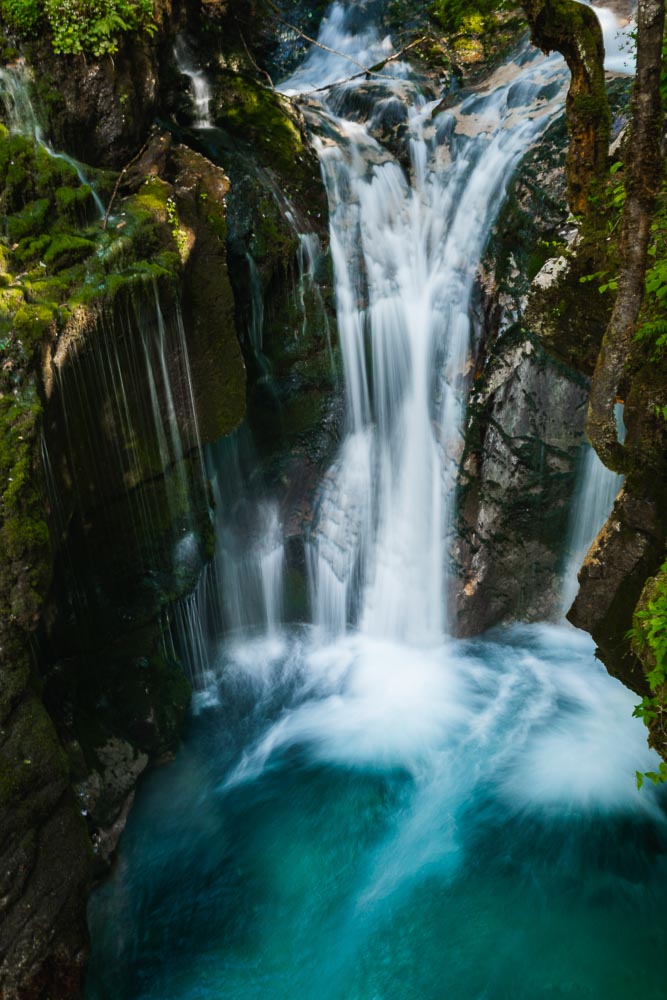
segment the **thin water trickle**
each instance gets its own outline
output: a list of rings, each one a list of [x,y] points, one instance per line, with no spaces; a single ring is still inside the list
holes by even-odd
[[[192,99],[195,114],[193,124],[195,128],[207,129],[213,127],[213,122],[210,115],[210,107],[212,96],[210,85],[204,71],[196,66],[191,51],[183,38],[179,36],[174,47],[174,55],[179,72],[189,80]]]
[[[201,457],[201,448],[183,320],[178,305],[165,317],[156,286],[143,302],[137,300],[112,318],[100,319],[99,328],[86,341],[61,338],[52,364],[54,421],[45,431],[43,458],[53,532],[61,546],[60,555],[73,599],[77,628],[90,628],[90,609],[99,600],[97,583],[99,556],[96,539],[78,546],[74,527],[74,556],[69,551],[69,520],[61,512],[59,492],[64,488],[75,508],[74,524],[85,522],[92,505],[110,541],[121,534],[122,558],[132,564],[132,578],[155,581],[155,567],[170,567],[176,580],[196,579],[203,560],[194,534],[207,509],[208,483]],[[53,470],[48,447],[59,457],[59,469]],[[118,497],[127,494],[120,520]]]
[[[562,587],[561,604],[563,615],[570,608],[578,590],[577,575],[589,549],[610,513],[623,482],[623,477],[606,468],[590,444],[582,445],[582,455],[578,477],[578,486],[572,506],[568,536],[565,548],[565,568]],[[617,404],[615,410],[619,441],[623,442],[625,435],[622,404]]]
[[[0,68],[0,103],[4,110],[4,117],[9,131],[33,139],[46,150],[50,157],[62,160],[73,167],[81,184],[89,186],[99,219],[104,219],[106,210],[97,192],[95,185],[91,183],[81,163],[63,152],[55,151],[46,138],[37,117],[30,95],[31,78],[29,68],[23,59]]]

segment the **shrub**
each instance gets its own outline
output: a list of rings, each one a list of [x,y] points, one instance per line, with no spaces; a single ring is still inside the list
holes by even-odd
[[[488,14],[500,8],[503,4],[495,0],[444,0],[434,0],[430,8],[430,14],[447,32],[454,33],[463,28],[472,34],[479,33],[483,28],[483,15]],[[464,21],[470,22],[465,26]]]
[[[54,50],[60,54],[72,54],[89,53],[96,57],[117,52],[120,36],[127,32],[145,32],[152,35],[156,29],[153,0],[0,0],[0,15],[8,27],[23,37],[30,37],[46,25],[51,31]]]
[[[14,32],[23,37],[29,38],[37,34],[43,20],[43,2],[39,0],[0,0],[0,16],[7,26]]]

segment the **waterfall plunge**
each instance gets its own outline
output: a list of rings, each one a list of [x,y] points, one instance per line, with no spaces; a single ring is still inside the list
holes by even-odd
[[[553,110],[547,99],[531,106],[543,83],[562,81],[558,61],[528,62],[477,99],[433,118],[400,65],[371,102],[377,110],[399,90],[409,93],[410,177],[370,135],[374,124],[353,120],[354,87],[338,87],[306,108],[317,135],[332,208],[332,244],[349,408],[347,436],[323,481],[310,548],[314,619],[336,634],[333,642],[307,628],[284,633],[281,652],[248,640],[250,611],[269,634],[275,621],[257,572],[242,604],[241,640],[224,644],[219,674],[195,702],[197,713],[176,764],[148,779],[124,837],[122,862],[91,904],[93,954],[88,999],[152,1000],[250,996],[385,999],[583,994],[618,998],[663,996],[661,970],[642,960],[648,946],[659,949],[665,923],[659,919],[664,888],[665,818],[654,789],[635,790],[634,770],[656,766],[641,722],[630,715],[634,697],[594,662],[590,640],[582,632],[551,626],[517,627],[470,642],[439,642],[445,591],[441,570],[471,352],[469,308],[474,271],[513,165]],[[253,464],[238,440],[215,462],[220,490],[231,489],[241,510],[222,524],[250,522],[247,532],[227,531],[220,570],[229,558],[241,569],[269,552],[280,553],[278,523],[264,497],[252,497]],[[285,87],[307,88],[350,69],[316,52]],[[372,32],[346,33],[346,8],[334,6],[328,23],[350,53],[384,49]],[[276,557],[263,578],[271,592],[277,577]],[[236,591],[216,582],[217,606]]]
[[[330,230],[339,334],[346,382],[349,424],[340,452],[322,481],[306,553],[312,621],[330,635],[341,636],[351,623],[368,635],[418,644],[438,643],[447,629],[447,559],[451,510],[475,345],[470,319],[476,269],[516,164],[562,106],[567,74],[560,57],[545,59],[527,46],[489,81],[483,94],[469,96],[458,106],[441,112],[433,95],[423,94],[409,64],[395,61],[365,81],[355,76],[360,66],[377,64],[392,53],[392,45],[352,6],[334,2],[320,28],[319,42],[280,90],[301,100],[318,151],[330,206]],[[235,436],[232,457],[209,453],[209,470],[215,484],[229,479],[221,470],[230,460],[236,499],[218,496],[218,552],[190,602],[188,634],[216,637],[228,631],[264,630],[270,639],[281,625],[284,552],[279,512],[274,502],[251,486],[242,439]],[[198,127],[210,127],[208,83],[181,39],[174,48],[179,70],[191,80]],[[248,333],[259,364],[263,368],[263,295],[255,261],[247,258],[253,299]],[[385,114],[405,114],[405,162],[376,139]],[[297,297],[303,306],[304,282],[313,287],[312,236],[302,234]],[[615,17],[603,17],[607,45],[617,46]],[[238,496],[245,512],[238,523]],[[367,119],[357,109],[372,106]],[[206,669],[194,673],[202,682]]]

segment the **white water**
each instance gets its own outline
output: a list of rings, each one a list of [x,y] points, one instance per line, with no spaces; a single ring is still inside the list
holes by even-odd
[[[510,806],[636,808],[631,773],[656,759],[644,746],[644,728],[630,716],[634,697],[592,664],[590,639],[556,628],[531,629],[496,646],[483,643],[481,660],[460,644],[447,642],[447,535],[475,345],[470,317],[476,270],[516,164],[563,106],[567,75],[560,57],[546,59],[527,49],[495,75],[484,90],[443,113],[412,79],[409,65],[392,63],[377,80],[325,86],[351,73],[347,60],[314,48],[300,69],[280,87],[286,93],[305,92],[304,108],[316,141],[329,200],[338,325],[348,401],[348,432],[322,483],[307,553],[314,633],[290,646],[235,642],[226,667],[232,677],[247,676],[265,692],[292,675],[296,701],[245,753],[227,783],[254,779],[290,746],[308,743],[323,761],[365,766],[424,768],[431,784],[444,781],[450,795],[456,767],[472,767],[460,788],[481,779],[482,768],[493,770]],[[603,522],[619,484],[588,457],[570,545],[574,562]],[[334,3],[319,40],[361,62],[374,62],[392,48],[367,25],[356,34],[346,29],[350,9]],[[375,138],[384,108],[396,99],[407,103],[407,169]],[[278,552],[278,522],[273,520],[268,534]],[[374,98],[358,100],[359,87]],[[368,120],[358,108],[372,107]]]
[[[407,64],[391,64],[372,82],[375,116],[359,122],[356,81],[321,92],[317,89],[351,73],[352,62],[314,48],[302,67],[280,87],[286,93],[311,92],[307,108],[311,128],[319,134],[318,147],[329,199],[338,324],[349,406],[349,435],[324,482],[310,545],[312,605],[316,623],[339,635],[353,621],[366,634],[416,643],[437,642],[446,629],[446,538],[474,345],[469,317],[476,269],[515,165],[561,105],[562,97],[547,99],[544,95],[554,80],[561,89],[566,79],[561,60],[522,55],[521,63],[507,67],[485,94],[468,97],[457,109],[433,115],[436,103],[421,94]],[[336,3],[321,31],[320,41],[351,56],[358,63],[373,64],[392,50],[388,39],[380,39],[370,26],[355,34],[346,27],[354,12]],[[407,101],[409,173],[372,137],[387,100]]]
[[[213,124],[210,114],[210,104],[212,96],[210,86],[204,71],[195,66],[192,54],[183,38],[179,36],[174,47],[174,54],[179,71],[189,80],[191,93],[195,115],[193,125],[197,128],[212,128]]]
[[[472,792],[488,785],[510,813],[587,810],[636,812],[637,808],[658,817],[654,798],[638,796],[634,781],[635,769],[655,767],[656,755],[646,745],[643,727],[631,714],[637,696],[609,677],[603,667],[591,660],[591,638],[566,626],[522,626],[475,643],[447,643],[426,649],[355,633],[327,644],[306,636],[292,636],[286,646],[267,657],[267,646],[249,643],[228,647],[223,684],[229,698],[232,689],[251,685],[258,715],[269,712],[277,691],[286,702],[277,717],[265,724],[224,780],[224,790],[254,780],[279,764],[290,748],[303,747],[309,761],[352,768],[405,769],[420,788],[420,804],[404,838],[416,834],[439,853],[446,853],[434,840],[434,820],[454,833],[457,812],[469,806]],[[397,878],[410,878],[415,858],[406,846],[393,857]]]
[[[636,27],[635,19],[625,18],[619,18],[613,11],[601,6],[591,5],[601,25],[603,33],[605,50],[605,56],[604,67],[609,72],[624,75],[633,75],[635,70],[636,58],[634,34]]]
[[[484,93],[434,118],[403,65],[372,94],[373,122],[359,121],[366,98],[350,85],[310,97],[305,110],[317,135],[329,198],[339,327],[347,387],[348,427],[337,458],[324,476],[309,549],[314,627],[280,630],[281,515],[257,487],[258,463],[241,434],[210,451],[221,542],[205,594],[182,609],[192,636],[192,654],[207,666],[187,744],[161,788],[159,771],[124,834],[123,853],[110,883],[96,896],[91,913],[94,954],[89,1000],[248,997],[386,1000],[539,996],[662,997],[660,972],[639,983],[648,939],[660,948],[665,816],[659,789],[635,789],[635,771],[656,767],[641,721],[631,716],[635,697],[596,663],[588,635],[553,625],[514,627],[466,643],[445,638],[447,523],[474,346],[469,315],[475,270],[516,161],[561,105],[563,95],[542,99],[543,88],[565,80],[560,60],[525,59],[500,73]],[[407,172],[370,134],[385,103],[398,94],[409,106],[410,166]],[[319,36],[368,61],[388,46],[367,27],[356,37],[338,4]],[[284,88],[316,90],[319,82],[350,73],[344,60],[316,51]],[[237,628],[219,648],[203,649],[194,602]]]

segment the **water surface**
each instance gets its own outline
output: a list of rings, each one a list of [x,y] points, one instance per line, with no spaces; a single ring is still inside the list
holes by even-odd
[[[176,762],[148,776],[130,819],[113,876],[91,899],[92,953],[87,1000],[193,1000],[201,998],[355,1000],[588,997],[622,1000],[667,996],[659,957],[667,941],[667,825],[654,789],[635,789],[634,769],[655,766],[641,723],[631,717],[634,697],[594,662],[590,640],[568,628],[520,627],[475,641],[418,649],[351,635],[328,646],[306,630],[281,640],[229,643],[221,653],[220,674],[210,678]]]

